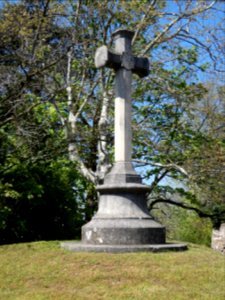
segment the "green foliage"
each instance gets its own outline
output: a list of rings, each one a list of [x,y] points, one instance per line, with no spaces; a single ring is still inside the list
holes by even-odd
[[[21,241],[28,241],[44,239],[44,240],[53,239],[68,239],[80,236],[80,227],[84,221],[84,215],[82,210],[83,196],[85,185],[84,181],[78,180],[78,176],[74,167],[71,167],[71,163],[65,160],[48,163],[43,161],[36,164],[26,164],[19,162],[4,173],[1,181],[0,192],[0,243],[9,243]]]
[[[200,218],[194,213],[189,211],[186,211],[179,209],[179,211],[174,214],[173,219],[173,230],[170,231],[169,237],[174,239],[177,240],[181,240],[193,243],[199,244],[203,244],[210,247],[211,243],[212,225],[210,221],[210,219],[206,219]],[[168,228],[169,230],[169,225]]]
[[[169,205],[158,205],[156,209],[152,211],[153,215],[157,219],[166,226],[167,233],[167,237],[172,240],[178,240],[192,243],[201,244],[208,246],[212,245],[211,244],[212,223],[209,218],[201,218],[194,212],[180,208]]]
[[[152,190],[152,194],[148,197],[154,200],[158,198],[176,200],[179,194],[179,200],[187,204],[191,207],[199,209],[199,216],[207,214],[211,219],[213,227],[217,228],[225,219],[224,184],[224,161],[225,149],[223,141],[224,135],[221,116],[224,112],[224,94],[219,94],[220,86],[212,87],[210,85],[194,84],[187,84],[187,82],[176,76],[177,70],[170,70],[162,95],[157,84],[153,85],[149,96],[143,101],[139,101],[135,108],[138,112],[135,116],[136,125],[134,133],[135,142],[141,146],[135,148],[134,154],[138,160],[144,161],[151,166],[144,174],[145,178],[151,182]],[[183,188],[176,188],[177,185],[185,187]],[[166,183],[169,178],[170,186]],[[139,97],[139,89],[136,96]],[[172,77],[175,81],[170,82]],[[190,71],[185,70],[184,74]],[[159,78],[163,75],[159,73]],[[185,102],[181,100],[185,97]]]

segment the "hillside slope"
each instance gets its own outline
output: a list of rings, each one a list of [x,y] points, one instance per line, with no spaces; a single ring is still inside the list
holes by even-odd
[[[74,253],[61,249],[58,242],[36,242],[34,243],[7,245],[0,247],[0,300],[50,299],[81,300],[91,299],[100,300],[110,299],[127,300],[134,299],[169,300],[184,299],[225,300],[225,257],[220,254],[206,247],[191,244],[188,251],[153,254],[152,253],[116,254]]]

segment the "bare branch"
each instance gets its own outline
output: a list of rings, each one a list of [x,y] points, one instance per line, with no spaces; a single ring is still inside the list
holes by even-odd
[[[150,192],[148,193],[151,193],[161,180],[166,176],[169,171],[167,170],[166,170],[160,174],[156,175],[155,178],[150,187]]]
[[[152,0],[149,6],[147,11],[146,12],[143,16],[140,22],[137,26],[137,28],[135,32],[134,36],[132,40],[132,45],[134,44],[137,37],[140,32],[142,27],[144,24],[145,19],[146,19],[154,5],[155,5],[156,1],[157,0]]]
[[[68,60],[67,65],[67,72],[66,81],[67,87],[66,86],[67,93],[68,105],[69,109],[72,105],[72,95],[71,78],[71,70],[72,54],[72,47],[70,47],[67,53]]]
[[[102,101],[101,112],[98,124],[99,131],[100,137],[99,135],[98,148],[98,163],[97,168],[98,178],[103,179],[105,174],[106,174],[110,167],[109,162],[109,160],[107,148],[107,131],[106,133],[108,122],[108,113],[110,101],[109,96],[107,93],[104,82],[103,77],[104,79],[104,72],[102,69],[101,75],[102,81],[101,79],[102,85],[103,97]]]
[[[186,176],[189,177],[188,173],[183,167],[179,166],[176,164],[172,163],[168,164],[154,163],[149,161],[141,160],[134,160],[134,162],[140,163],[146,165],[150,165],[156,167],[162,168],[163,169],[167,169],[168,171],[171,170],[176,170],[181,173],[181,174]]]
[[[171,29],[169,28],[172,28],[174,24],[175,24],[182,19],[183,15],[182,15],[178,17],[171,22],[165,27],[163,31],[162,31],[157,35],[153,41],[152,41],[147,45],[142,53],[142,55],[146,55],[147,52],[156,44],[157,44],[162,37],[163,36]]]
[[[89,179],[92,183],[96,184],[96,177],[94,172],[87,168],[80,157],[80,156],[77,151],[76,143],[70,143],[68,148],[69,152],[69,154],[71,161],[74,161],[78,163],[79,165],[79,169],[81,173],[85,178]]]
[[[165,26],[164,30],[163,30],[148,44],[145,48],[142,53],[142,55],[145,55],[155,44],[159,43],[161,38],[176,24],[182,19],[184,18],[188,18],[195,15],[199,14],[209,9],[214,5],[216,1],[213,1],[212,3],[205,7],[198,7],[195,9],[194,9],[191,11],[184,12]],[[178,33],[180,30],[181,29],[178,29]]]

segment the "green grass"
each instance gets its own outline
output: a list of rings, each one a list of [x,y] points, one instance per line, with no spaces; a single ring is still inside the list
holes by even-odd
[[[225,257],[204,246],[190,245],[190,250],[183,252],[171,252],[155,254],[151,253],[116,254],[74,253],[61,249],[58,242],[37,242],[33,243],[8,245],[0,247],[0,300],[10,299],[15,300],[23,299],[32,300],[47,299],[84,300],[88,299],[99,300],[109,299],[114,300],[133,300],[137,299],[144,300],[148,299],[155,300],[179,300],[184,299],[193,300],[202,299],[225,300]]]

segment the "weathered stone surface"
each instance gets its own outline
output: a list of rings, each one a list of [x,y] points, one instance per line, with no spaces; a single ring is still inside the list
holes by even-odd
[[[100,196],[99,207],[97,212],[94,218],[127,218],[138,218],[136,219],[148,218],[150,217],[148,211],[146,203],[146,197],[147,187],[144,185],[132,183],[125,184],[118,184],[112,185],[114,184],[99,186],[98,191],[100,192]]]
[[[126,164],[118,163],[106,177],[106,184],[96,187],[100,194],[100,198],[98,210],[96,214],[90,222],[82,227],[82,241],[86,244],[125,245],[152,244],[161,244],[165,243],[165,228],[160,224],[154,221],[152,217],[149,214],[146,202],[146,194],[150,188],[140,183],[140,178],[133,169],[130,164]],[[119,177],[120,182],[117,181]],[[112,171],[112,177],[110,174]]]
[[[113,167],[110,172],[106,175],[104,179],[104,185],[115,184],[113,185],[118,184],[120,185],[126,183],[142,183],[142,179],[141,178],[135,171],[130,161],[119,161],[114,163]],[[145,186],[146,192],[150,189]],[[102,189],[101,185],[97,188]]]
[[[82,240],[85,244],[124,245],[131,245],[154,244],[165,244],[165,228],[153,220],[149,218],[150,219],[128,219],[130,218],[116,219],[117,218],[112,219],[106,218],[108,219],[94,219],[89,223],[82,227]]]
[[[85,244],[74,242],[63,242],[62,244],[61,242],[61,247],[68,250],[76,252],[92,252],[119,253],[140,252],[152,252],[154,253],[170,251],[183,251],[187,250],[187,245],[185,244],[172,244],[167,243],[163,244],[156,245],[158,244],[150,245],[97,245]]]
[[[213,230],[212,235],[211,247],[215,250],[222,252],[225,254],[225,223],[221,224],[221,225],[219,230]]]

